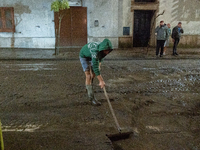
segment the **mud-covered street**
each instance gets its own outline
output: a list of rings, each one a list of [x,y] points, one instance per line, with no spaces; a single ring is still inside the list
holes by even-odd
[[[88,100],[85,88],[85,79],[79,59],[63,60],[4,60],[0,62],[0,117],[2,122],[4,142],[6,150],[113,150],[166,150],[170,149],[177,150],[196,150],[200,149],[200,78],[200,63],[199,59],[144,59],[108,59],[103,62],[101,72],[106,84],[106,88],[117,117],[121,126],[126,129],[130,129],[135,132],[129,139],[118,141],[113,143],[104,135],[107,133],[116,133],[117,131],[105,97],[103,91],[99,88],[97,79],[94,80],[96,98],[102,102],[102,106],[99,107],[91,106]]]

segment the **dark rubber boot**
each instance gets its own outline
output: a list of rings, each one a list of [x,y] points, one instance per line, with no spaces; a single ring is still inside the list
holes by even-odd
[[[97,99],[96,101],[96,97],[95,99],[93,89],[91,85],[86,85],[87,93],[88,91],[88,96],[90,101],[93,106],[100,106],[101,104]]]
[[[101,106],[101,102],[100,102],[97,100],[96,100],[95,96],[92,101],[91,99],[91,104],[94,106]]]

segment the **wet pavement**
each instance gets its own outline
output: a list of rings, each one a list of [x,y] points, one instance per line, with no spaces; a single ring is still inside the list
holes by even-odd
[[[103,91],[99,88],[97,78],[94,82],[94,87],[96,98],[102,102],[102,106],[98,107],[91,106],[86,96],[84,81],[84,75],[79,60],[77,59],[78,51],[74,51],[62,53],[51,60],[45,59],[33,59],[27,60],[9,59],[0,61],[1,74],[0,83],[0,116],[3,127],[3,133],[6,150],[48,150],[109,150],[113,149],[118,150],[139,150],[148,149],[153,150],[157,149],[168,150],[168,149],[181,150],[187,149],[196,150],[200,149],[200,101],[199,97],[200,87],[200,68],[199,53],[197,49],[193,49],[187,52],[180,49],[180,56],[175,57],[168,55],[164,58],[155,58],[153,50],[146,55],[145,50],[140,53],[137,51],[123,50],[115,51],[107,57],[102,65],[102,74],[105,81],[107,91],[119,122],[123,129],[130,129],[135,132],[129,139],[118,141],[112,143],[105,135],[107,133],[116,133],[117,130],[109,110]]]
[[[0,60],[64,60],[68,59],[69,60],[78,59],[78,57],[77,56],[81,48],[71,48],[61,49],[59,55],[55,56],[55,50],[53,49],[22,49],[18,48],[12,49],[7,49],[1,48],[0,51]],[[147,48],[134,48],[130,49],[115,49],[112,53],[112,55],[109,55],[107,59],[111,59],[109,60],[116,59],[124,60],[141,59],[155,59],[155,48],[149,48],[147,51]],[[166,54],[163,58],[158,57],[157,59],[190,59],[188,58],[195,59],[199,59],[200,57],[200,49],[198,48],[182,48],[178,49],[179,56],[172,56],[172,48],[168,48]]]
[[[0,59],[3,60],[8,59],[6,60],[13,59],[54,59],[56,58],[54,54],[55,52],[55,50],[49,49],[51,50],[45,49],[0,49]]]

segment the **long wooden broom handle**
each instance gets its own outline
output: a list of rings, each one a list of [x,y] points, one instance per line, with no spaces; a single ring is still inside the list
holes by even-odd
[[[106,98],[111,112],[117,127],[118,131],[121,132],[121,128],[119,124],[113,109],[111,104],[107,93],[105,87],[103,88],[104,92]],[[90,74],[92,78],[92,68],[90,64]]]
[[[105,87],[103,88],[104,92],[106,98],[111,112],[117,127],[118,131],[121,132],[121,128],[119,124],[113,109],[111,104],[107,93]]]

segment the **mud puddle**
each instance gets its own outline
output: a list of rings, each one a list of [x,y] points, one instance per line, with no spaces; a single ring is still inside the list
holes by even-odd
[[[57,61],[33,62],[27,61],[8,62],[1,64],[0,81],[0,89],[1,93],[0,100],[0,114],[3,126],[5,145],[8,150],[12,150],[18,148],[22,150],[27,149],[35,149],[44,150],[48,149],[63,150],[70,149],[79,150],[83,149],[92,150],[110,150],[112,149],[119,150],[168,149],[200,149],[200,140],[199,136],[200,126],[200,105],[199,101],[200,83],[200,70],[198,60],[168,60],[162,61],[153,59],[148,61],[140,60],[118,61],[105,61],[102,67],[102,74],[106,84],[106,88],[117,117],[122,128],[129,128],[134,131],[134,135],[128,139],[111,143],[105,135],[117,131],[105,97],[102,90],[98,86],[98,81],[94,80],[94,89],[96,97],[102,102],[102,107],[94,107],[90,105],[85,90],[84,74],[79,61]]]

